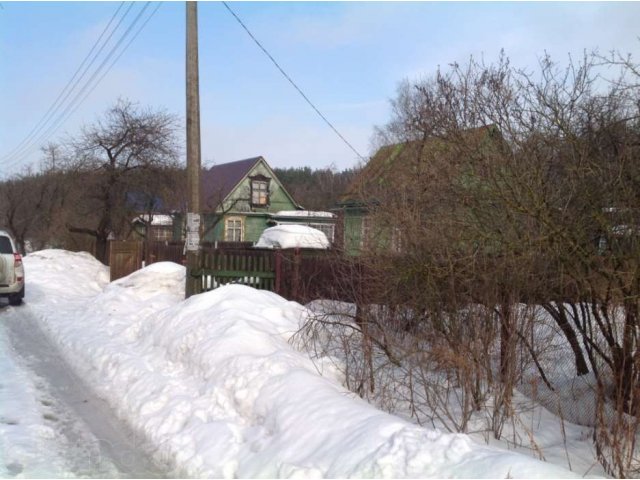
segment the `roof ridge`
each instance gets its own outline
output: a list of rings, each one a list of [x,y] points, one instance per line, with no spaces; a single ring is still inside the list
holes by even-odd
[[[215,168],[229,165],[242,163],[245,162],[250,162],[256,163],[260,160],[265,158],[261,155],[255,157],[251,157],[239,160],[236,160],[229,162],[219,164],[215,164],[208,168],[207,170],[211,170]]]

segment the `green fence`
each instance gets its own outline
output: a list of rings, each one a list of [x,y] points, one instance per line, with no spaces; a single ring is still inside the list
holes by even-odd
[[[241,250],[210,249],[202,251],[202,268],[194,273],[199,277],[198,288],[198,293],[209,291],[226,284],[233,283],[246,285],[257,289],[273,291],[277,291],[276,278],[276,256],[274,250],[245,249]]]

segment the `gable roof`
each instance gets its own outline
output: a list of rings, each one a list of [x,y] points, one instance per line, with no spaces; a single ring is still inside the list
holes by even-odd
[[[212,210],[218,208],[236,188],[250,173],[258,163],[262,162],[271,175],[271,179],[276,182],[282,190],[295,206],[299,206],[293,198],[287,191],[277,177],[262,155],[246,159],[213,166],[211,168],[202,170],[201,175],[201,207],[202,211]]]
[[[261,160],[265,161],[263,157],[260,156],[246,159],[218,165],[212,167],[201,171],[201,208],[204,210],[217,207],[249,173],[254,166]],[[216,205],[211,205],[212,201]]]
[[[483,147],[487,140],[502,144],[500,133],[495,126],[490,125],[459,132],[449,138],[431,137],[424,140],[409,141],[402,143],[383,146],[374,155],[351,183],[340,198],[338,205],[359,204],[366,202],[375,201],[375,190],[380,189],[400,187],[404,181],[414,176],[418,170],[428,169],[430,166],[437,169],[440,162],[456,163],[456,144],[461,141],[478,149]],[[363,191],[367,196],[374,195],[370,198],[363,198]]]

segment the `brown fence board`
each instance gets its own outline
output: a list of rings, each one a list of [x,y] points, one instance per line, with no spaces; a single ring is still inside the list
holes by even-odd
[[[109,241],[110,272],[110,280],[113,281],[126,276],[140,269],[142,264],[142,243],[138,241]]]
[[[184,244],[180,243],[157,242],[143,242],[144,254],[144,258],[146,265],[151,265],[149,264],[165,261],[169,261],[180,264],[184,264]]]
[[[208,291],[228,283],[244,284],[258,289],[272,291],[288,299],[303,303],[320,298],[351,301],[357,297],[364,286],[361,268],[353,259],[347,261],[344,257],[330,251],[291,249],[284,250],[274,249],[259,249],[243,244],[229,244],[219,243],[217,247],[205,245],[202,251],[197,293]],[[176,243],[154,242],[144,243],[146,264],[167,260],[184,264],[184,245]],[[127,267],[123,267],[121,276],[129,274],[136,263],[140,266],[140,260],[132,259]],[[117,275],[118,265],[113,270]],[[121,263],[125,260],[114,260]],[[142,245],[143,242],[133,242]]]
[[[200,289],[198,293],[208,291],[223,285],[230,283],[244,284],[259,289],[274,290],[276,272],[273,267],[274,263],[270,259],[274,254],[273,250],[259,250],[251,248],[233,249],[228,248],[205,248],[202,253],[202,268],[199,273],[201,279],[199,283]]]

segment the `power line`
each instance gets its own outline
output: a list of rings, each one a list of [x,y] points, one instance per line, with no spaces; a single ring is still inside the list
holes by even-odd
[[[89,69],[93,64],[131,9],[134,3],[132,3],[120,19],[117,25],[111,32],[108,37],[102,44],[80,76],[74,83],[74,81],[93,53],[117,16],[125,2],[121,2],[106,26],[71,78],[51,105],[45,114],[18,146],[2,159],[6,161],[20,155],[25,150],[25,146],[31,147],[30,143],[33,137],[37,137],[50,120],[55,113],[62,105],[84,77]]]
[[[75,94],[61,113],[58,114],[54,121],[27,149],[23,149],[22,156],[24,156],[46,140],[66,122],[70,116],[70,112],[80,106],[82,102],[78,100],[87,90],[96,77],[101,71],[131,31],[142,15],[148,6],[150,2],[147,2],[130,24],[123,34],[121,34],[115,45],[112,47],[100,64],[93,72],[89,78]],[[119,28],[122,22],[131,9],[133,2],[116,27],[111,33],[89,66],[90,67],[94,62],[112,37],[114,32]],[[87,72],[88,69],[83,72],[82,79]],[[79,84],[81,79],[80,78],[73,89]],[[65,100],[71,93],[70,91]]]
[[[118,61],[133,42],[145,27],[151,18],[152,18],[162,5],[162,2],[158,2],[157,6],[155,8],[136,32],[134,35],[114,60],[103,74],[89,91],[83,98],[79,104],[82,104],[86,99],[95,89]],[[78,105],[71,113],[69,116],[73,115],[77,109],[80,105]]]
[[[50,125],[48,129],[35,140],[30,147],[21,149],[21,153],[24,155],[30,151],[35,146],[48,138],[56,132],[76,111],[101,82],[141,32],[160,7],[162,3],[159,3],[109,65],[102,75],[94,82],[96,78],[102,71],[106,65],[129,35],[149,6],[151,2],[146,2],[145,6],[143,7],[100,64],[90,77],[79,90],[61,113],[59,113],[54,123]],[[93,64],[131,9],[132,3],[93,59],[71,90],[67,94],[62,103],[66,100],[87,72],[91,65]],[[1,163],[7,163],[7,159]]]
[[[284,70],[273,57],[251,32],[234,11],[229,6],[224,0],[222,3],[255,43],[271,61],[281,73],[321,118],[338,136],[360,159],[364,161],[366,160],[352,145],[337,129],[319,110]]]
[[[54,134],[77,110],[92,91],[93,91],[115,63],[115,60],[92,87],[91,84],[101,72],[108,62],[139,20],[148,7],[151,2],[146,2],[145,6],[140,11],[133,20],[125,32],[121,36],[98,67],[87,81],[75,95],[63,112],[59,114],[54,124],[50,126],[48,130],[39,138],[38,143],[40,143],[47,138]],[[123,53],[130,43],[120,52]],[[119,55],[116,60],[122,56]]]

